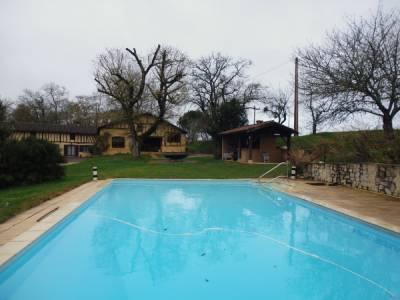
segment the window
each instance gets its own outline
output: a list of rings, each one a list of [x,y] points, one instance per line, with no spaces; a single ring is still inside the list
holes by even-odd
[[[79,147],[79,152],[89,153],[90,152],[89,147],[88,145],[82,145],[80,146]]]
[[[70,135],[70,140],[73,141],[75,140],[75,135],[76,134],[72,133]]]
[[[170,134],[167,138],[167,142],[170,143],[180,143],[181,141],[181,135],[178,133],[173,133],[175,134]]]
[[[124,137],[114,136],[116,137],[112,137],[112,148],[124,148],[125,146],[125,139]]]

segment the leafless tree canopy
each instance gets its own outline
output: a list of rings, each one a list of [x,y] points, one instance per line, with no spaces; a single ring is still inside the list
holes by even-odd
[[[346,31],[335,31],[328,35],[326,44],[322,46],[311,46],[298,52],[300,60],[300,73],[304,80],[304,87],[308,89],[308,95],[313,95],[320,98],[335,99],[334,106],[336,117],[342,117],[359,112],[372,114],[382,118],[384,131],[388,138],[394,138],[394,133],[392,123],[393,119],[400,109],[400,16],[399,11],[385,13],[380,10],[371,18],[363,18],[349,21]]]
[[[157,59],[155,67],[152,72],[148,87],[150,94],[155,101],[152,101],[151,111],[157,111],[160,119],[171,116],[175,107],[184,103],[187,99],[187,91],[185,78],[187,74],[188,62],[188,58],[179,50],[169,47],[163,47],[160,52],[160,54]]]
[[[247,84],[245,73],[250,64],[250,61],[242,59],[235,60],[230,57],[216,53],[199,59],[192,64],[191,81],[191,94],[190,101],[198,107],[208,118],[209,122],[218,122],[218,113],[219,107],[223,104],[233,100],[238,101],[244,106],[247,103],[259,99],[259,84]],[[214,140],[217,138],[217,131],[212,129],[209,133]],[[216,126],[209,124],[210,129]]]
[[[98,87],[98,91],[111,97],[114,102],[118,104],[129,126],[132,142],[131,140],[132,153],[133,157],[139,157],[140,153],[140,145],[143,139],[154,132],[171,107],[178,104],[182,101],[182,93],[184,86],[183,79],[185,75],[186,57],[181,53],[175,49],[159,46],[149,54],[146,62],[140,57],[135,48],[131,49],[127,48],[126,52],[118,49],[107,50],[104,54],[100,55],[96,63],[95,80]],[[145,132],[139,135],[136,129],[135,121],[138,116],[145,112],[151,112],[156,118],[156,122]]]
[[[313,134],[316,134],[319,127],[329,122],[334,120],[334,109],[335,104],[334,99],[319,98],[310,94],[304,94],[303,97],[302,102],[305,108],[310,114],[311,119],[309,123]]]
[[[54,113],[54,122],[59,124],[60,120],[60,115],[59,117],[60,110],[62,110],[65,106],[68,100],[68,93],[65,87],[64,86],[60,86],[54,83],[49,83],[45,85],[44,85],[42,89],[47,102],[51,106]]]
[[[66,124],[71,124],[88,125],[98,127],[117,120],[121,120],[121,113],[119,109],[110,100],[108,96],[99,93],[95,93],[91,95],[81,95],[76,97],[78,101],[69,101],[67,105],[66,109],[63,114],[65,115],[64,119]]]
[[[265,106],[263,110],[266,114],[270,115],[272,118],[276,119],[279,124],[284,124],[287,119],[289,112],[289,102],[291,99],[291,93],[284,90],[280,89],[276,91],[266,92],[262,102]]]
[[[62,123],[60,112],[65,109],[68,99],[68,93],[65,87],[58,85],[54,83],[47,83],[40,89],[36,91],[31,90],[27,89],[23,91],[23,93],[19,98],[20,110],[27,112],[27,121],[47,122],[56,123]]]
[[[46,83],[43,87],[36,91],[32,90],[24,90],[18,101],[14,109],[9,109],[10,113],[9,121],[24,122],[34,122],[64,124],[74,124],[86,126],[101,126],[108,122],[117,118],[119,113],[108,99],[108,97],[98,93],[90,95],[85,95],[77,96],[76,99],[69,99],[67,88],[54,83]]]

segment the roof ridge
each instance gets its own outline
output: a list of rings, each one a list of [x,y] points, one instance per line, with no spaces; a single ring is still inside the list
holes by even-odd
[[[220,132],[219,135],[223,135],[235,133],[245,132],[248,130],[252,130],[252,131],[265,128],[269,125],[277,126],[278,127],[286,131],[291,131],[289,132],[294,133],[298,132],[289,127],[279,123],[272,120],[267,120],[269,121],[264,121],[261,123],[249,125],[246,125],[234,128],[224,131]]]

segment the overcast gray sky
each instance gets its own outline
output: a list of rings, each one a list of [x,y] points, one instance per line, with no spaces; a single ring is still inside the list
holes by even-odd
[[[0,0],[0,39],[1,43],[0,70],[0,95],[15,100],[24,88],[37,89],[47,82],[51,81],[66,86],[72,96],[92,93],[95,89],[92,73],[94,58],[107,47],[135,47],[143,54],[159,43],[178,47],[191,57],[196,58],[214,51],[218,51],[231,56],[251,59],[253,63],[249,73],[262,83],[274,87],[284,87],[289,84],[293,68],[291,58],[295,49],[308,44],[320,42],[326,31],[343,25],[345,16],[366,15],[378,7],[379,0],[293,0],[289,1],[249,0],[107,0]],[[381,0],[381,4],[386,10],[400,5],[400,0]]]

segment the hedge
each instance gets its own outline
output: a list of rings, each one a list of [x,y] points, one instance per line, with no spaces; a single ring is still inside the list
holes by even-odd
[[[58,146],[46,141],[31,137],[20,141],[9,139],[3,141],[0,145],[0,188],[11,186],[24,185],[42,182],[60,178],[64,175],[64,168],[59,164],[63,162],[63,158],[59,151]]]

